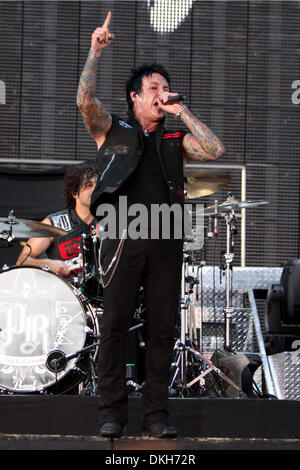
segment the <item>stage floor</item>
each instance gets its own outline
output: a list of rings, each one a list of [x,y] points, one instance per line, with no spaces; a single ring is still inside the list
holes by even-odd
[[[131,455],[142,452],[148,451],[146,455],[165,455],[166,452],[170,455],[194,455],[198,458],[198,451],[250,451],[261,450],[265,451],[274,450],[295,451],[300,449],[300,439],[257,439],[251,438],[247,439],[205,438],[194,438],[156,439],[142,436],[132,437],[122,437],[118,439],[107,439],[94,436],[82,436],[26,435],[0,434],[0,450],[18,450],[47,451],[67,450],[72,451],[104,451],[106,458],[114,452],[115,457],[121,455],[126,450],[126,455],[131,454],[127,451],[133,451]],[[150,463],[154,463],[154,458]],[[157,451],[166,451],[163,453]]]
[[[98,413],[96,397],[75,396],[3,395],[0,399],[0,450],[55,450],[64,449],[120,451],[125,450],[227,450],[258,450],[278,449],[287,450],[300,450],[300,401],[265,399],[194,398],[170,398],[170,422],[177,427],[179,434],[178,439],[160,440],[143,436],[140,425],[142,406],[140,398],[129,398],[129,422],[123,437],[119,439],[105,439],[98,437]]]

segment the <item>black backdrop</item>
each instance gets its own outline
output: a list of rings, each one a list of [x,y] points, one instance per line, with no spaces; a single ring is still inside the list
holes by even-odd
[[[41,220],[49,214],[58,210],[58,208],[64,207],[63,198],[63,179],[66,168],[60,168],[49,170],[42,170],[32,169],[25,170],[13,169],[2,167],[0,170],[0,185],[1,189],[0,210],[0,214],[6,218],[10,210],[14,210],[15,216],[26,219]]]
[[[63,177],[66,169],[62,167],[49,170],[44,170],[30,169],[24,170],[2,167],[0,170],[0,213],[4,221],[12,209],[17,219],[42,220],[49,214],[56,211],[58,208],[63,207]],[[0,266],[6,265],[14,265],[19,254],[22,248],[21,245],[8,245],[5,240],[0,240]],[[24,240],[16,238],[17,243]]]
[[[45,172],[50,169],[48,160],[89,160],[94,158],[96,147],[84,128],[76,106],[76,91],[79,75],[87,56],[92,31],[103,21],[109,8],[112,12],[111,30],[117,35],[113,45],[104,52],[98,74],[97,93],[109,110],[126,116],[124,84],[130,68],[138,64],[155,60],[163,63],[171,71],[173,89],[183,92],[192,111],[214,130],[224,143],[228,152],[219,163],[247,165],[247,199],[269,199],[270,204],[261,208],[247,210],[246,229],[246,265],[251,266],[278,266],[289,258],[299,257],[299,105],[292,103],[292,83],[299,78],[300,33],[300,1],[204,1],[200,0],[112,1],[62,1],[0,1],[0,80],[6,84],[6,105],[0,105],[0,161],[8,161],[10,168],[16,168],[15,159],[24,162],[17,165],[18,169],[38,168],[29,159],[39,159]],[[32,180],[28,180],[26,205],[18,190],[19,180],[8,182],[16,188],[7,205],[20,216],[35,214],[36,190]],[[232,170],[231,181],[227,188],[210,197],[203,198],[202,202],[210,205],[216,197],[222,203],[228,190],[240,198],[240,172]],[[212,261],[213,254],[225,250],[225,224],[221,221],[215,252],[208,247],[208,261]],[[3,181],[7,177],[2,173],[0,199],[8,197]],[[56,196],[50,177],[43,190]],[[239,264],[239,240],[236,249],[236,263]],[[172,118],[169,123],[176,129],[177,123]]]

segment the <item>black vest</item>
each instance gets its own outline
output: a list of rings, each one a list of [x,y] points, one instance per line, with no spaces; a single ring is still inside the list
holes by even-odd
[[[113,119],[112,126],[107,136],[105,141],[97,153],[96,162],[99,171],[99,175],[96,186],[92,195],[91,204],[91,213],[96,216],[97,208],[102,202],[105,197],[105,193],[110,194],[118,190],[127,179],[135,170],[139,162],[143,152],[143,146],[142,131],[140,125],[132,118],[127,121],[122,120],[117,115],[112,115]],[[184,181],[182,139],[187,131],[167,131],[161,123],[156,133],[156,146],[158,153],[164,179],[168,188],[170,197],[170,203],[184,203]]]

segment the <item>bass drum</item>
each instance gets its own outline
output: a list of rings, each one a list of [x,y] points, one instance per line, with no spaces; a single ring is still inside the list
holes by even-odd
[[[91,356],[92,362],[96,361],[98,350],[98,324],[92,309],[82,300],[82,296],[77,290],[58,275],[44,268],[25,266],[16,266],[7,269],[3,269],[0,273],[0,389],[2,393],[35,393],[56,394],[77,393],[80,388],[80,384],[89,374]]]

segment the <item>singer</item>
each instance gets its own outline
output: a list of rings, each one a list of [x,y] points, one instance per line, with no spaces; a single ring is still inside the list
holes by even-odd
[[[158,64],[144,65],[132,71],[127,83],[126,90],[129,118],[125,120],[106,110],[101,102],[95,96],[97,69],[101,53],[114,41],[114,34],[110,32],[111,13],[109,12],[103,26],[98,27],[92,34],[90,50],[78,84],[77,103],[86,127],[97,145],[96,161],[100,172],[92,197],[91,212],[95,215],[100,204],[109,202],[118,207],[118,199],[121,195],[128,197],[128,206],[137,203],[142,203],[151,210],[151,204],[184,204],[183,195],[184,186],[183,163],[189,160],[205,161],[218,159],[225,152],[222,143],[204,123],[197,119],[181,100],[168,104],[169,98],[178,94],[170,91],[170,76],[164,67]],[[142,426],[145,433],[158,438],[177,436],[177,430],[169,423],[168,392],[170,366],[174,344],[174,325],[179,309],[183,241],[174,238],[164,239],[158,235],[156,239],[105,239],[101,247],[100,258],[103,270],[104,306],[104,318],[101,336],[101,352],[99,359],[99,388],[100,436],[115,437],[121,436],[128,421],[126,384],[125,377],[126,336],[135,307],[140,286],[144,289],[147,314],[147,329],[146,378],[143,393],[143,417]],[[184,128],[179,131],[165,130],[164,123],[166,113],[183,122]]]
[[[90,211],[90,206],[91,196],[95,186],[98,173],[97,168],[91,164],[83,164],[70,167],[66,172],[64,178],[64,197],[66,208],[47,216],[42,222],[64,230],[67,234],[59,237],[31,238],[21,252],[16,263],[18,265],[47,266],[53,271],[69,280],[75,272],[70,273],[70,269],[65,262],[78,256],[80,239],[83,233],[89,235],[93,226],[97,224]]]

